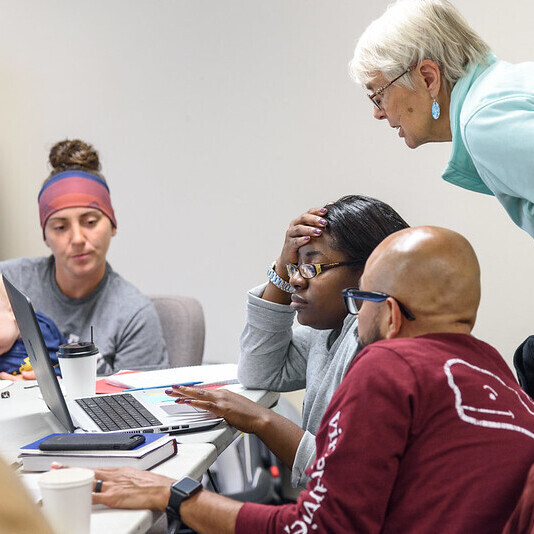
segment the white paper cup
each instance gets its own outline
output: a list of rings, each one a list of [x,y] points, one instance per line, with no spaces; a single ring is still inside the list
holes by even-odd
[[[90,525],[92,490],[94,475],[92,470],[81,468],[66,468],[47,472],[40,476],[38,483],[41,490],[43,509],[45,515],[56,534],[90,534]]]
[[[95,395],[96,385],[96,367],[99,351],[93,343],[87,342],[83,343],[75,343],[60,345],[57,354],[65,389],[65,393],[69,398],[73,398],[91,396]]]

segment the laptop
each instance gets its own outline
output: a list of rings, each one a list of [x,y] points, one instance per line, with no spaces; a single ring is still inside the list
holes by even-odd
[[[44,400],[49,409],[65,428],[70,432],[78,431],[93,432],[187,432],[210,428],[220,423],[223,419],[203,410],[199,410],[187,405],[175,404],[172,398],[165,396],[163,389],[150,389],[121,393],[69,399],[63,396],[56,374],[53,367],[30,299],[19,290],[4,276],[3,281],[28,355]]]

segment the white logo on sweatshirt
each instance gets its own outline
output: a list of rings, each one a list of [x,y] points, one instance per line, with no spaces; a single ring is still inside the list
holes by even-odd
[[[313,523],[314,516],[328,492],[327,488],[323,485],[322,481],[326,460],[330,454],[336,450],[339,436],[343,431],[339,426],[339,419],[342,411],[338,411],[330,420],[328,424],[328,443],[326,452],[315,462],[311,476],[310,474],[311,481],[307,488],[311,488],[302,502],[304,512],[300,519],[295,521],[290,525],[284,526],[284,532],[291,534],[306,534],[317,529],[317,525]]]
[[[534,403],[526,394],[510,387],[500,378],[489,371],[476,366],[460,359],[450,359],[444,366],[444,371],[447,378],[449,387],[453,390],[455,397],[455,407],[461,420],[474,425],[490,428],[513,430],[524,434],[534,439],[534,432],[518,425],[514,421],[518,415],[526,410],[530,416],[534,416]]]

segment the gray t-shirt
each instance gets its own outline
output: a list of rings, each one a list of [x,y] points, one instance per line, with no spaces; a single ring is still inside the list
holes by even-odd
[[[169,366],[167,353],[157,313],[150,299],[112,270],[111,266],[107,263],[104,277],[95,290],[85,297],[76,299],[65,296],[55,281],[55,259],[51,256],[36,258],[20,258],[0,262],[0,272],[31,299],[34,309],[43,313],[52,319],[69,342],[84,341],[90,340],[90,326],[94,328],[94,341],[100,351],[102,358],[98,363],[97,373],[101,375],[109,374],[122,369],[145,370],[165,368]]]
[[[291,391],[306,388],[302,412],[304,435],[298,447],[292,469],[292,485],[305,485],[308,479],[304,472],[315,460],[315,435],[327,406],[346,373],[357,351],[357,318],[352,315],[347,315],[340,333],[330,330],[318,330],[303,325],[293,329],[295,314],[289,306],[266,301],[261,298],[266,285],[262,285],[248,292],[247,321],[241,339],[241,353],[238,368],[239,381],[246,387],[282,391]]]

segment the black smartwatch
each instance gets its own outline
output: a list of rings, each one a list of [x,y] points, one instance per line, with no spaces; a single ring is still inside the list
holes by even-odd
[[[203,488],[201,483],[189,477],[185,477],[178,481],[172,484],[170,490],[171,492],[168,504],[166,509],[168,524],[167,534],[176,534],[181,525],[180,508],[181,503],[192,496]]]

